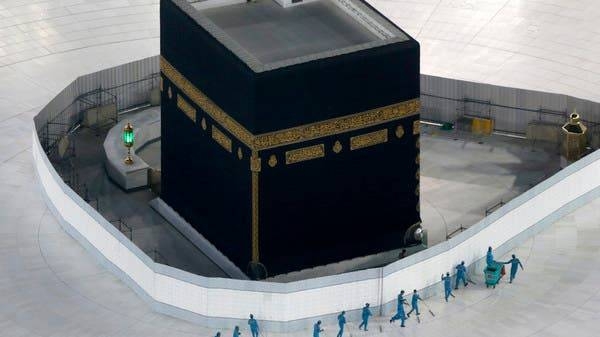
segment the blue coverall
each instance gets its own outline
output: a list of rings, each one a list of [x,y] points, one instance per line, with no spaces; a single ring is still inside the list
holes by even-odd
[[[520,265],[522,269],[523,267],[519,259],[515,257],[508,261],[506,264],[510,263],[511,265],[510,275],[510,279],[509,283],[513,283],[512,282],[515,277],[518,270],[518,268]]]
[[[490,266],[494,264],[494,258],[492,252],[493,251],[488,250],[486,257],[486,262],[488,266]]]
[[[411,309],[408,313],[407,316],[408,316],[414,311],[416,311],[416,315],[420,315],[418,305],[418,301],[423,299],[416,293],[413,293],[413,295],[411,299]]]
[[[256,319],[252,318],[248,320],[248,324],[250,327],[252,335],[252,337],[258,337],[259,333],[259,327],[257,322]]]
[[[360,325],[359,326],[359,331],[363,325],[364,327],[364,331],[368,331],[367,327],[369,318],[372,314],[368,306],[364,306],[362,312],[362,321]]]
[[[456,280],[455,289],[458,289],[459,282],[462,281],[465,287],[468,285],[466,278],[466,269],[464,265],[463,264],[459,264],[456,268],[457,272],[456,276]]]
[[[390,321],[393,322],[396,320],[400,319],[401,321],[401,326],[404,327],[405,325],[406,316],[405,312],[404,307],[405,300],[402,295],[398,295],[397,311],[396,315],[393,316]]]
[[[442,274],[442,279],[444,283],[445,301],[448,302],[448,297],[452,295],[451,289],[452,291],[451,282],[451,278],[449,275],[443,276]]]
[[[338,319],[339,331],[337,335],[337,337],[341,337],[343,336],[344,328],[345,323],[346,325],[346,320],[344,314],[340,314],[337,318]]]
[[[313,329],[313,337],[319,337],[321,330],[320,325],[319,323],[315,323]]]
[[[232,337],[238,337],[240,336],[239,327],[236,326],[234,329]]]

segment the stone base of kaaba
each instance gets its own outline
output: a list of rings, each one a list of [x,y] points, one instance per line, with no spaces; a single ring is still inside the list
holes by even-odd
[[[231,278],[242,279],[248,279],[245,273],[234,264],[191,225],[174,210],[160,198],[155,198],[149,202],[149,205],[175,228],[186,238]]]

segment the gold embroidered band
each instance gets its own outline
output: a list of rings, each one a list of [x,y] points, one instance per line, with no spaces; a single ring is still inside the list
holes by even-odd
[[[172,66],[165,58],[161,56],[161,72],[176,86],[197,105],[228,132],[252,150],[258,151],[301,142],[351,131],[385,123],[419,113],[420,105],[419,98],[387,106],[332,119],[262,134],[254,135],[219,107]]]
[[[285,154],[286,160],[286,164],[292,164],[300,162],[317,158],[325,157],[324,144],[319,144],[311,146],[288,151]]]
[[[350,138],[350,149],[355,150],[375,145],[387,142],[388,140],[388,130],[386,129],[376,131],[356,136]]]

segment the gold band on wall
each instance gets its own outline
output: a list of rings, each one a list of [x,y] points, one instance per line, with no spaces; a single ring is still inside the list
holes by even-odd
[[[252,212],[251,216],[252,245],[252,262],[259,262],[259,177],[260,165],[257,166],[251,167],[251,204]],[[256,162],[260,163],[260,160],[256,151],[253,151],[251,157],[251,163]]]
[[[196,109],[191,106],[181,95],[177,94],[177,107],[184,112],[186,116],[192,120],[194,122],[196,122],[196,113],[197,113]]]
[[[386,129],[376,131],[356,136],[350,138],[350,149],[355,150],[387,142],[388,140],[388,130]]]
[[[285,153],[286,163],[287,165],[318,158],[321,158],[325,156],[324,144],[320,144],[301,148],[288,151]]]
[[[420,134],[420,120],[415,120],[413,123],[413,135],[417,135]]]
[[[160,65],[162,73],[197,105],[228,132],[252,150],[258,151],[329,136],[385,123],[420,113],[420,106],[419,98],[387,106],[327,120],[262,134],[254,135],[219,107],[172,66],[165,58],[161,56]]]
[[[230,153],[232,153],[232,140],[216,127],[212,124],[211,131],[211,135],[213,140],[214,140]]]

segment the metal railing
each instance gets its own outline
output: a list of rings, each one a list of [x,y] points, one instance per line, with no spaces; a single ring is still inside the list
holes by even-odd
[[[499,208],[506,204],[506,202],[505,202],[501,199],[499,202],[493,205],[485,210],[485,216],[487,216],[489,215]]]
[[[145,252],[154,262],[166,265],[169,265],[167,260],[157,249],[153,249]]]
[[[491,100],[477,99],[469,97],[463,97],[459,98],[443,96],[424,92],[420,92],[421,97],[444,100],[458,103],[461,105],[456,108],[455,116],[453,117],[455,121],[464,116],[488,118],[493,118],[492,108],[501,108],[524,112],[533,113],[535,117],[530,118],[528,122],[535,121],[549,121],[559,123],[567,122],[570,114],[567,110],[560,111],[546,108],[541,106],[536,109],[508,105],[495,103]],[[509,133],[525,134],[524,130],[517,132],[513,130],[506,130],[499,128],[494,124],[494,131]],[[583,119],[581,121],[588,125],[598,125],[599,123]],[[438,121],[439,122],[454,122],[452,121]],[[422,115],[427,114],[422,112]]]
[[[151,74],[144,78],[110,87],[99,87],[81,94],[56,114],[51,114],[49,118],[45,121],[36,126],[41,145],[45,152],[52,161],[56,156],[59,141],[81,127],[84,120],[84,112],[92,109],[98,109],[110,105],[115,105],[115,113],[106,118],[104,122],[94,126],[93,128],[105,128],[113,125],[118,122],[119,113],[128,109],[146,102],[131,102],[131,99],[126,99],[127,105],[123,103],[121,97],[130,95],[131,91],[137,93],[145,91],[148,93],[156,86],[161,73],[156,72]]]
[[[448,240],[454,236],[455,235],[462,232],[468,228],[465,227],[461,224],[458,228],[451,232],[446,234],[446,240]]]
[[[131,241],[133,242],[133,229],[127,224],[123,218],[119,218],[119,219],[108,221],[112,224]]]

